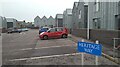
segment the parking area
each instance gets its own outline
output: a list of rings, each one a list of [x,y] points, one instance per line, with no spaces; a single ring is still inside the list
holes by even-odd
[[[80,54],[77,50],[77,43],[73,41],[72,41],[70,36],[68,36],[68,38],[49,39],[47,40],[40,40],[38,36],[40,36],[37,34],[39,34],[38,30],[36,30],[30,29],[29,31],[20,33],[16,33],[8,34],[4,33],[2,36],[2,59],[3,63],[1,64],[8,65],[59,65],[57,64],[62,65],[81,65],[81,52]],[[95,56],[87,54],[85,54],[85,58],[84,61],[85,65],[94,65],[95,63]],[[99,65],[117,65],[117,64],[101,56],[100,58],[99,56]]]

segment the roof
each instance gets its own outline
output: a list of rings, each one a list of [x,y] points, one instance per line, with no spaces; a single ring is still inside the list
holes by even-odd
[[[44,18],[47,19],[47,17],[45,16],[43,16],[42,19]]]
[[[36,16],[35,19],[37,18],[41,18],[38,16]]]
[[[58,14],[57,13],[56,18],[63,18],[63,14]]]
[[[17,21],[16,19],[12,18],[6,18],[7,23],[8,22],[12,22]]]
[[[49,18],[53,18],[54,19],[51,15]]]
[[[77,7],[79,2],[74,2],[74,6]]]
[[[66,9],[67,14],[72,14],[72,9]]]

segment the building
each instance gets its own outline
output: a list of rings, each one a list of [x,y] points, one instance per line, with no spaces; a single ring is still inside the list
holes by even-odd
[[[55,27],[55,20],[51,15],[48,19],[48,26],[51,27]]]
[[[72,11],[72,23],[73,27],[71,28],[77,28],[77,24],[78,26],[77,21],[77,15],[78,3],[80,2],[74,2],[73,8]]]
[[[16,28],[17,26],[17,20],[13,18],[6,18],[7,22],[7,28]]]
[[[112,30],[118,30],[120,26],[119,25],[119,18],[118,20],[119,13],[118,15],[119,10],[118,12],[119,6],[118,7],[119,3],[117,2],[101,2],[98,0],[94,1],[96,2],[90,2],[88,3],[89,15],[89,20],[88,18],[90,25],[90,29],[97,29]]]
[[[0,16],[0,28],[3,29],[3,28],[7,29],[7,22],[5,17]]]
[[[120,2],[119,0],[118,12],[119,12],[118,17],[118,26],[119,28],[118,29],[120,30]]]
[[[27,28],[33,28],[34,26],[32,22],[27,22],[26,25]]]
[[[78,7],[77,13],[78,19],[77,17],[78,22],[77,20],[78,28],[85,28],[84,17],[84,12],[85,14],[84,9],[84,2],[79,2],[77,7]]]
[[[22,21],[17,21],[17,28],[26,28],[27,27],[26,23],[27,24],[24,20]]]
[[[44,26],[48,26],[48,22],[49,23],[47,18],[48,17],[44,16],[43,17],[41,20],[41,21],[40,25],[44,27]]]
[[[38,16],[36,16],[34,20],[34,27],[41,27],[41,23],[40,25],[41,21],[41,18]]]
[[[58,27],[63,27],[63,14],[57,14],[55,20],[57,28]]]
[[[73,28],[79,29],[80,28],[87,28],[87,24],[88,10],[88,5],[87,5],[82,1],[78,2],[74,2],[72,13],[73,15],[72,14],[72,19],[73,23],[71,24],[73,24]]]
[[[69,29],[73,28],[72,27],[72,9],[66,9],[63,13],[63,27],[65,27]]]
[[[48,26],[46,27],[51,27],[55,26],[55,20],[51,15],[48,19],[46,16],[44,16],[41,18],[38,16],[36,16],[34,20],[34,27],[43,27]]]
[[[7,22],[5,17],[0,16],[0,33],[5,31],[7,28]]]

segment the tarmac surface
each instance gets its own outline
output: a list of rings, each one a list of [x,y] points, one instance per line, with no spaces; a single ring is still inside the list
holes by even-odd
[[[4,33],[2,36],[2,64],[5,65],[47,65],[45,64],[50,65],[81,65],[81,53],[77,51],[77,46],[76,42],[72,41],[71,35],[64,39],[64,38],[53,39],[45,40],[40,40],[38,36],[38,30],[31,30],[31,29],[28,31],[20,33],[16,33],[8,34]],[[95,56],[87,54],[85,54],[85,65],[95,65]],[[99,61],[99,65],[117,65],[117,64],[101,56]]]

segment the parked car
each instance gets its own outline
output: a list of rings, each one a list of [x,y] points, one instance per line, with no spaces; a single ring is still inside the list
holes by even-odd
[[[46,32],[44,32],[40,33],[39,37],[41,38],[39,39],[45,39],[45,40],[49,38],[67,38],[68,34],[68,30],[67,29],[62,27],[57,27],[59,28],[51,28]]]
[[[11,28],[9,28],[7,32],[8,33],[21,33],[22,32],[21,29]]]
[[[44,27],[39,29],[39,34],[43,32],[47,32],[45,31],[49,30],[49,27]]]
[[[24,31],[28,31],[28,28],[23,28],[20,30]]]

